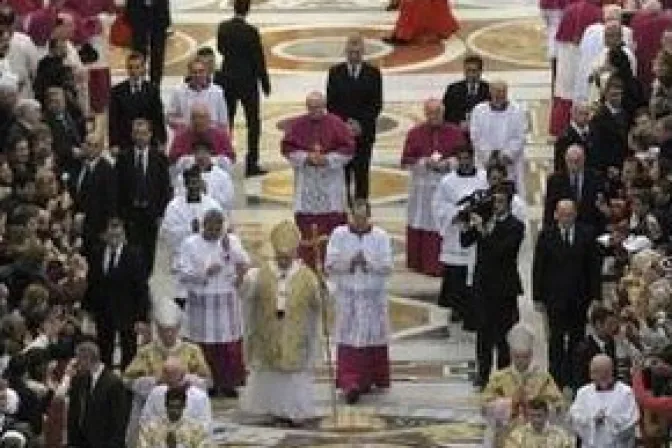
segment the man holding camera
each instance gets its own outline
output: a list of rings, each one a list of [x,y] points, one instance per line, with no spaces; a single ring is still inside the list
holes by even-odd
[[[432,208],[437,227],[442,238],[440,260],[444,267],[443,279],[438,302],[439,306],[452,308],[451,321],[456,322],[464,319],[464,326],[466,330],[471,331],[475,329],[472,306],[469,302],[468,295],[475,259],[475,247],[462,247],[460,240],[461,223],[464,217],[463,208],[461,204],[477,190],[484,190],[488,188],[485,171],[475,168],[473,148],[466,146],[460,148],[457,153],[458,165],[457,169],[445,175],[442,179],[433,197]]]
[[[477,328],[477,354],[478,372],[475,382],[476,387],[481,388],[487,383],[492,365],[493,349],[497,348],[497,366],[499,370],[510,364],[510,353],[505,336],[519,318],[517,298],[523,292],[521,279],[517,268],[518,253],[525,234],[525,225],[511,213],[511,190],[504,183],[494,187],[492,191],[492,216],[483,215],[473,211],[469,214],[469,222],[464,222],[459,241],[464,248],[476,244],[477,250],[474,280],[474,306],[483,312],[475,313]]]

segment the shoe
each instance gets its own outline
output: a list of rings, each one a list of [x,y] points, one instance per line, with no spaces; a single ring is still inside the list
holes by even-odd
[[[251,166],[253,167],[248,167],[246,171],[246,177],[262,176],[268,173],[268,171],[261,168],[262,167],[256,166]]]
[[[356,389],[350,389],[346,394],[346,402],[348,405],[352,405],[356,404],[359,400],[360,396],[360,392]]]
[[[403,39],[399,39],[399,38],[393,35],[385,37],[384,38],[383,36],[382,41],[388,44],[397,46],[406,45],[410,43],[409,41]]]

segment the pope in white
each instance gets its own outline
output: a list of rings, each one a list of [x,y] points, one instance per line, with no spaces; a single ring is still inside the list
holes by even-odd
[[[225,221],[223,213],[216,208],[205,213],[202,231],[186,238],[181,247],[175,268],[179,282],[186,291],[186,337],[200,345],[212,371],[215,390],[228,397],[237,397],[236,387],[243,385],[245,374],[242,340],[243,327],[241,306],[237,288],[250,264],[250,259],[239,238],[225,230]]]
[[[336,310],[335,340],[338,344],[337,359],[337,384],[345,392],[348,403],[354,404],[362,393],[367,393],[373,385],[378,389],[387,389],[390,385],[390,370],[388,350],[389,326],[386,286],[386,279],[392,273],[393,261],[390,237],[384,229],[370,224],[370,205],[364,200],[357,199],[353,205],[351,224],[336,228],[329,239],[326,256],[325,269],[335,284]]]
[[[590,366],[591,383],[580,388],[572,405],[569,410],[570,425],[582,441],[582,446],[586,448],[630,448],[635,446],[635,436],[636,426],[640,416],[638,407],[633,392],[629,386],[619,381],[614,381],[613,374],[613,361],[607,355],[599,354],[592,359]]]
[[[516,192],[523,197],[525,196],[524,180],[524,151],[527,128],[527,116],[519,106],[508,99],[508,85],[502,81],[496,81],[490,84],[491,100],[479,104],[473,109],[470,122],[470,135],[474,148],[477,162],[484,166],[495,160],[506,165],[511,180],[515,182]]]

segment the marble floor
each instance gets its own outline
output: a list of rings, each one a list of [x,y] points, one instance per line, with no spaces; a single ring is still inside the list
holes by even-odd
[[[385,104],[374,154],[373,181],[373,220],[391,233],[394,241],[395,269],[388,286],[393,334],[391,349],[393,364],[393,383],[390,392],[365,397],[356,407],[337,406],[340,416],[358,430],[343,433],[318,426],[302,431],[273,429],[238,412],[235,401],[215,401],[216,433],[219,446],[285,447],[480,447],[483,431],[478,398],[469,381],[474,366],[474,337],[453,326],[450,338],[446,337],[446,313],[434,305],[440,281],[406,271],[404,257],[405,209],[407,174],[399,168],[400,150],[407,129],[421,118],[421,103],[425,98],[442,95],[446,84],[460,77],[462,58],[472,51],[485,57],[486,78],[508,80],[513,98],[522,104],[528,114],[530,129],[526,151],[529,214],[528,233],[520,259],[520,269],[528,287],[532,242],[539,228],[544,180],[548,173],[550,152],[546,130],[550,77],[544,55],[543,31],[535,0],[453,0],[453,6],[462,26],[458,34],[440,45],[393,48],[379,40],[393,25],[396,14],[382,11],[387,0],[254,0],[250,20],[260,27],[272,78],[273,94],[263,102],[262,162],[272,172],[261,179],[245,180],[236,168],[237,205],[233,223],[249,249],[260,257],[270,254],[265,236],[273,223],[291,216],[291,172],[279,153],[278,144],[286,119],[301,112],[306,91],[324,88],[327,66],[341,59],[344,36],[356,29],[365,36],[367,57],[383,69]],[[214,45],[216,24],[231,15],[231,0],[181,0],[174,2],[174,32],[168,48],[165,95],[181,80],[188,59],[203,45]],[[172,287],[169,276],[162,247],[153,286],[155,301],[170,296]],[[327,362],[322,362],[316,372],[320,412],[324,417],[331,412]],[[543,334],[542,325],[527,296],[521,298],[522,317]],[[238,121],[235,128],[235,148],[244,153],[245,124]],[[114,49],[111,54],[115,75],[123,75],[123,50]],[[545,345],[540,337],[536,355],[538,362],[544,364]]]

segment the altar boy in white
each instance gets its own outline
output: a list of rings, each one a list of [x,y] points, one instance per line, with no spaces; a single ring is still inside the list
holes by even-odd
[[[579,437],[584,448],[635,448],[635,433],[636,425],[639,419],[639,410],[634,395],[630,387],[619,381],[614,381],[613,374],[613,361],[607,355],[599,354],[592,359],[590,366],[591,383],[580,388],[569,411],[570,424]]]
[[[353,205],[351,224],[337,227],[331,235],[327,248],[325,267],[327,272],[336,285],[336,322],[335,339],[338,344],[337,357],[337,384],[344,392],[349,405],[356,403],[361,393],[366,393],[374,386],[379,389],[388,389],[390,384],[390,369],[388,351],[389,324],[386,289],[386,279],[394,268],[390,238],[386,231],[370,224],[370,205],[364,200],[356,200]]]

